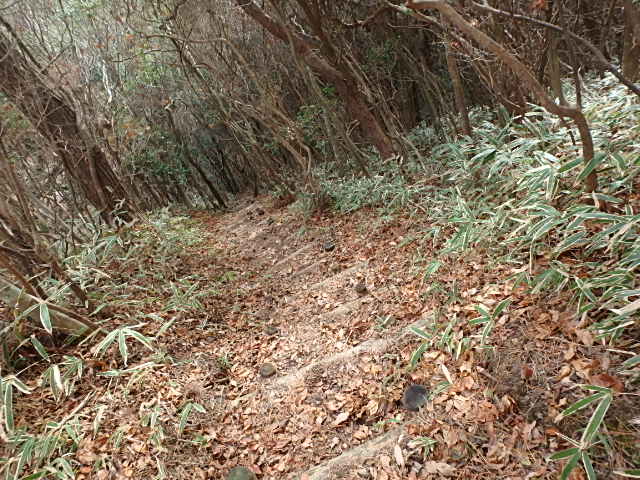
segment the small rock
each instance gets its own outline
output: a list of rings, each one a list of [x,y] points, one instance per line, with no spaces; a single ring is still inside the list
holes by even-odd
[[[402,402],[403,406],[408,410],[413,411],[417,411],[426,403],[428,396],[428,392],[427,388],[422,385],[415,384],[408,386],[403,395]]]
[[[335,248],[335,243],[331,241],[326,241],[323,245],[322,247],[325,252],[330,252],[334,250]]]
[[[227,476],[227,480],[257,480],[256,475],[252,471],[245,467],[237,466],[232,469]]]
[[[362,282],[360,282],[355,285],[355,290],[359,295],[363,295],[367,293],[367,289],[366,285]]]
[[[272,325],[268,325],[264,328],[264,332],[268,335],[271,336],[275,335],[279,333],[279,329],[276,327]]]
[[[320,406],[323,402],[323,398],[321,394],[317,393],[310,395],[307,400],[309,401],[307,402],[315,406]]]
[[[267,378],[273,376],[276,372],[276,368],[273,364],[269,363],[265,363],[260,367],[259,372],[259,373],[262,377]]]

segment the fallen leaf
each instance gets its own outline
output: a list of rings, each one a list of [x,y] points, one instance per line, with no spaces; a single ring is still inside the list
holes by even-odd
[[[595,385],[607,388],[612,388],[616,392],[620,393],[624,391],[624,386],[621,380],[616,377],[602,373],[604,374],[595,375],[590,378],[590,382]]]
[[[333,423],[333,426],[336,426],[342,423],[348,419],[350,415],[350,413],[348,412],[343,412],[338,415]]]
[[[405,461],[403,456],[401,447],[400,446],[396,444],[394,448],[394,458],[396,462],[399,467],[403,468],[405,464]]]
[[[571,344],[564,354],[564,360],[567,361],[571,360],[575,355],[575,346],[572,344]]]
[[[454,466],[441,462],[432,461],[424,462],[424,469],[427,473],[434,474],[438,474],[442,475],[449,476],[454,474],[456,469]]]

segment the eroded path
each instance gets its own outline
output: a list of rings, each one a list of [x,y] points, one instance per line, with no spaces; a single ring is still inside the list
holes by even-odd
[[[346,217],[304,219],[297,213],[262,202],[252,202],[225,216],[194,215],[205,225],[216,253],[212,273],[227,278],[223,294],[212,303],[212,323],[198,343],[185,350],[189,360],[178,374],[184,395],[192,396],[207,409],[188,428],[204,433],[208,443],[195,460],[193,445],[177,446],[165,459],[175,478],[193,478],[193,469],[203,478],[222,478],[235,464],[249,467],[261,478],[361,479],[475,477],[493,469],[502,472],[494,478],[525,478],[526,474],[546,475],[548,467],[529,450],[544,441],[535,419],[514,414],[514,394],[493,392],[497,379],[483,369],[493,360],[479,360],[469,351],[454,362],[445,345],[425,352],[416,369],[408,370],[411,355],[421,342],[409,330],[411,326],[430,331],[437,302],[429,296],[420,272],[433,254],[419,239],[425,226],[415,219],[399,218],[387,224],[365,211]],[[413,383],[421,383],[433,391],[448,381],[452,384],[417,413],[404,410],[400,401],[404,388]],[[461,283],[470,295],[482,291],[484,276],[482,268],[471,263],[455,274],[469,277]],[[487,288],[483,291],[494,304],[503,297],[503,292]],[[437,441],[436,447],[428,448],[429,439]]]
[[[24,395],[16,405],[16,418],[37,425],[63,417],[79,440],[72,458],[78,468],[77,479],[224,479],[235,466],[249,467],[260,479],[385,479],[558,478],[558,464],[544,461],[548,455],[570,446],[559,434],[578,436],[590,413],[562,424],[558,413],[583,396],[578,384],[617,378],[620,364],[629,357],[596,342],[591,332],[577,322],[568,298],[535,295],[508,280],[515,267],[490,262],[487,251],[446,257],[440,244],[431,235],[434,227],[418,216],[380,217],[365,209],[347,216],[331,215],[307,218],[294,209],[274,206],[270,198],[259,198],[222,215],[196,211],[160,234],[161,227],[139,226],[153,247],[105,267],[105,289],[114,298],[108,330],[133,325],[153,341],[153,351],[131,340],[127,364],[115,343],[100,354],[91,341],[56,353],[56,359],[71,354],[84,361],[84,372],[66,397]],[[640,408],[639,396],[619,396],[607,417],[625,439],[635,437],[623,430],[626,419]],[[432,396],[419,412],[408,411],[402,404],[403,391],[411,384],[425,385]],[[490,332],[482,336],[483,325],[474,325],[478,304],[490,311],[508,298],[510,307],[495,318]],[[179,255],[161,255],[163,241],[185,244]],[[620,458],[598,456],[602,470],[611,471]],[[42,362],[31,369],[34,386],[47,365]],[[428,342],[411,331],[412,326],[431,336]],[[420,361],[413,353],[425,344]],[[431,268],[435,259],[441,264],[437,272]]]

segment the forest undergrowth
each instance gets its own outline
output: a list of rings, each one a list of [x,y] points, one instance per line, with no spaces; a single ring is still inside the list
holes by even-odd
[[[462,479],[532,468],[528,478],[607,478],[613,474],[640,478],[640,342],[637,320],[640,309],[640,104],[609,76],[590,79],[583,95],[584,112],[593,131],[596,156],[588,166],[580,158],[580,146],[566,124],[536,108],[521,120],[510,119],[500,111],[473,111],[474,136],[452,139],[446,133],[418,127],[408,138],[413,153],[399,164],[395,160],[370,168],[370,176],[345,176],[329,164],[315,172],[323,194],[330,198],[330,211],[314,212],[314,196],[302,194],[288,207],[277,206],[277,198],[263,197],[258,200],[276,225],[288,225],[300,238],[317,241],[335,230],[344,231],[343,251],[356,251],[359,258],[389,256],[393,276],[406,279],[406,288],[415,296],[410,308],[430,313],[428,325],[413,329],[412,347],[396,368],[409,377],[432,371],[435,358],[445,365],[463,366],[471,382],[483,386],[484,403],[472,407],[484,412],[482,436],[468,424],[469,438],[448,444],[450,439],[426,420],[416,429],[414,448],[424,463],[428,459],[446,466],[437,474]],[[287,294],[279,279],[253,267],[251,254],[235,250],[215,226],[227,215],[166,210],[99,238],[66,260],[72,279],[95,294],[91,301],[110,312],[102,330],[80,342],[52,334],[46,307],[40,309],[41,330],[33,330],[26,321],[14,322],[18,346],[5,351],[1,388],[4,438],[0,468],[3,478],[175,478],[178,464],[189,465],[188,459],[211,458],[209,470],[193,459],[193,478],[219,478],[234,458],[225,454],[248,446],[245,438],[220,442],[204,421],[225,408],[202,392],[221,384],[235,392],[246,380],[251,334],[270,295]],[[447,366],[431,395],[436,419],[461,390]],[[598,172],[598,193],[585,196],[578,185],[594,170]],[[264,478],[286,478],[274,475],[276,460],[261,466]],[[385,478],[408,478],[397,462]],[[50,298],[64,298],[64,285],[51,285]],[[380,424],[395,422],[393,410]],[[392,315],[381,319],[382,331]]]

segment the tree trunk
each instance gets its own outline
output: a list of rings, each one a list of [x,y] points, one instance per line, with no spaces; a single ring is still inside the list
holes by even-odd
[[[17,41],[11,39],[0,31],[0,89],[45,138],[53,143],[56,154],[62,162],[68,175],[80,186],[87,200],[97,209],[104,220],[110,223],[113,219],[113,212],[122,210],[121,200],[128,200],[128,196],[121,185],[102,151],[96,144],[86,145],[77,122],[76,113],[64,99],[62,92],[57,92],[47,85],[41,74],[25,52],[18,45]],[[116,215],[127,220],[132,217],[128,214],[119,213]],[[4,27],[9,26],[3,21]]]
[[[292,30],[269,16],[251,0],[236,0],[237,4],[243,9],[245,13],[272,35],[281,41],[290,44],[300,59],[325,81],[334,85],[338,93],[345,103],[348,111],[352,118],[359,122],[365,137],[376,147],[383,158],[388,158],[395,154],[395,149],[391,140],[371,110],[371,106],[361,91],[357,77],[350,72],[348,66],[337,64],[321,54],[323,44],[299,35]]]
[[[417,12],[428,9],[435,9],[439,12],[454,26],[482,47],[497,56],[531,92],[544,108],[551,113],[558,116],[571,118],[577,126],[582,141],[583,161],[585,165],[590,163],[594,156],[594,148],[592,136],[586,119],[580,109],[556,104],[548,95],[543,85],[538,82],[533,73],[501,44],[497,42],[469,22],[451,5],[441,0],[415,0],[408,2],[407,6]],[[585,191],[590,194],[597,189],[597,175],[594,171],[585,180]],[[485,10],[491,7],[481,6]]]
[[[470,136],[472,135],[472,131],[467,109],[464,94],[464,90],[457,62],[449,41],[446,41],[446,59],[449,73],[451,78],[454,94],[456,106],[462,122],[462,131],[464,135]]]
[[[640,7],[634,4],[633,0],[624,0],[624,7],[625,24],[622,67],[623,73],[629,80],[634,81],[640,80]]]

